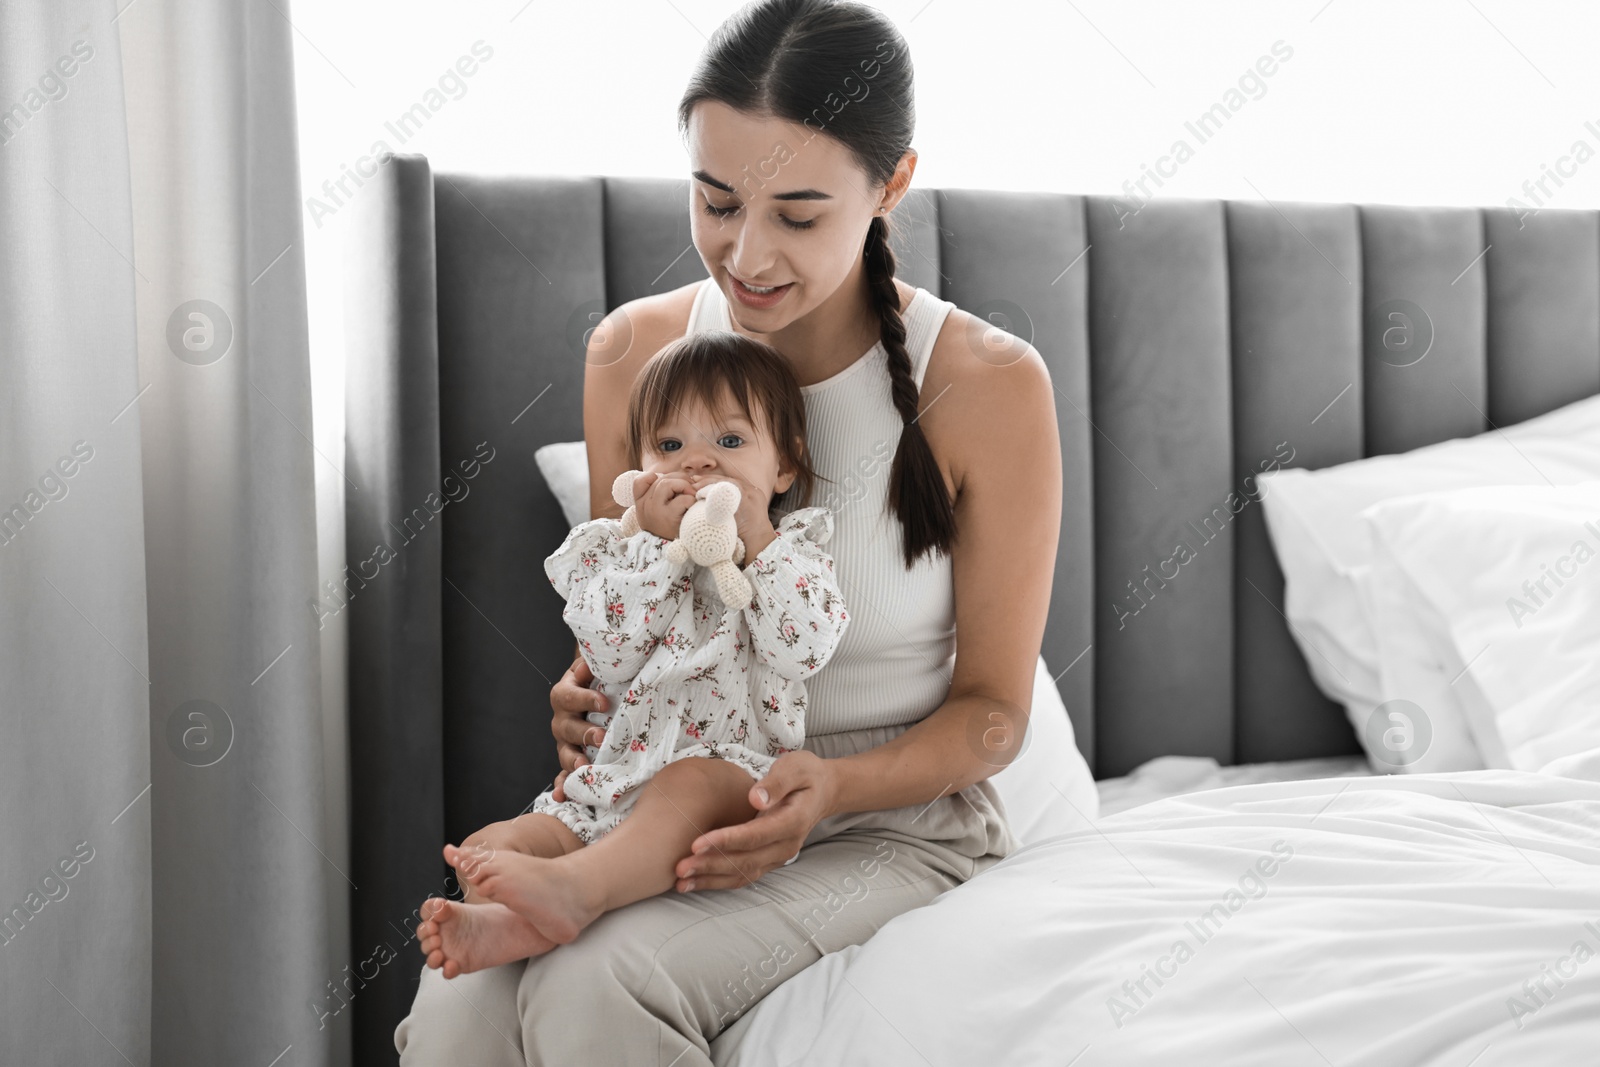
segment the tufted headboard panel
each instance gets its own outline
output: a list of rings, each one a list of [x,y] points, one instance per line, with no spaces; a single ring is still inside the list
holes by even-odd
[[[935,188],[913,191],[892,215],[901,277],[1028,339],[1046,359],[1056,391],[1064,476],[1060,540],[1043,649],[1088,760],[1102,778],[1167,752],[1211,756],[1227,764],[1358,752],[1343,713],[1315,689],[1282,613],[1283,581],[1267,538],[1253,476],[1272,464],[1314,468],[1504,426],[1600,391],[1600,220],[1595,212],[1377,206],[1170,199],[1137,204],[1108,197]],[[347,544],[350,566],[337,607],[349,618],[353,877],[357,881],[354,940],[363,952],[442,884],[438,845],[523,808],[556,774],[547,690],[569,664],[573,642],[540,566],[567,528],[532,459],[541,444],[580,439],[585,332],[610,308],[705,276],[690,239],[686,180],[436,175],[422,155],[395,155],[358,194],[347,240]],[[415,991],[409,965],[357,1000],[358,1046],[387,1037]]]

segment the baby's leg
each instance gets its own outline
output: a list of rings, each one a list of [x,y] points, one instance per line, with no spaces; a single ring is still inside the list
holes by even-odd
[[[554,816],[542,813],[526,813],[509,820],[493,823],[468,837],[459,847],[445,845],[445,860],[458,869],[466,903],[481,903],[486,901],[467,878],[467,871],[501,851],[515,852],[530,856],[553,858],[565,855],[583,847],[583,843],[566,824]]]
[[[467,838],[461,847],[444,845],[444,858],[456,868],[465,891],[463,902],[436,897],[424,901],[417,931],[419,946],[430,968],[442,968],[446,978],[541,954],[555,947],[556,942],[540,933],[528,920],[502,904],[485,900],[472,886],[468,878],[478,865],[498,855],[512,854],[535,857],[556,857],[583,848],[581,840],[559,819],[543,813],[530,813],[488,826]]]
[[[696,838],[712,829],[746,822],[757,814],[747,799],[755,779],[737,764],[722,759],[690,757],[674,761],[654,775],[623,822],[586,849],[562,862],[603,892],[603,912],[670,890],[676,882],[675,868]]]
[[[756,814],[747,799],[753,780],[747,771],[725,760],[691,757],[674,761],[653,776],[642,789],[638,801],[621,823],[594,843],[556,859],[540,859],[510,851],[500,852],[463,873],[486,899],[502,903],[527,919],[543,934],[559,944],[573,941],[581,930],[605,912],[666,891],[676,883],[675,865],[686,855],[693,840],[709,830],[746,821]]]

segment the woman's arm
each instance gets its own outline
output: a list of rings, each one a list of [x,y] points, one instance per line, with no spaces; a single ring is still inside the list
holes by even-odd
[[[828,761],[833,773],[828,813],[877,810],[928,802],[983,780],[1010,762],[1024,737],[1052,586],[1060,525],[1062,473],[1053,386],[1042,358],[1027,342],[1012,338],[1016,349],[976,359],[963,345],[961,325],[952,321],[941,334],[939,346],[954,342],[938,365],[950,368],[949,394],[922,419],[936,450],[949,456],[957,486],[955,509],[958,538],[952,554],[957,643],[953,680],[946,701],[930,715],[887,742],[865,752]]]

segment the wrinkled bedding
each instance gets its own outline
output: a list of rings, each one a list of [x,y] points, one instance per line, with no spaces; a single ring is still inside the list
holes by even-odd
[[[831,954],[773,991],[712,1044],[718,1067],[810,1065],[1131,1064],[1431,1064],[1453,1067],[1594,1062],[1600,1043],[1600,783],[1528,772],[1493,770],[1408,776],[1346,777],[1239,785],[1159,799],[1020,849],[981,875],[884,925],[867,943]]]
[[[1146,761],[1127,775],[1098,781],[1099,816],[1103,818],[1152,801],[1176,795],[1243,784],[1302,780],[1316,778],[1372,775],[1371,766],[1364,755],[1357,755],[1223,766],[1211,757],[1168,755]]]

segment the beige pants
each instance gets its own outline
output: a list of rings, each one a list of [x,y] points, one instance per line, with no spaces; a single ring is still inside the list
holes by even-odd
[[[744,888],[659,894],[605,914],[573,941],[544,955],[446,980],[440,971],[424,967],[412,1011],[394,1033],[402,1067],[560,1067],[596,1061],[642,1067],[711,1067],[709,1042],[773,989],[829,952],[866,941],[882,924],[985,870],[1017,846],[994,786],[987,780],[930,803],[882,811],[845,813],[823,820],[811,831],[795,863],[779,867]],[[804,747],[828,759],[870,749],[903,732],[903,725],[807,737]]]

